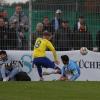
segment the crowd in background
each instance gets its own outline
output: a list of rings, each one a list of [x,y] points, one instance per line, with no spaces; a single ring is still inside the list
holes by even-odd
[[[8,14],[7,10],[6,10],[3,8],[1,9],[0,14],[0,49],[6,50],[10,50],[14,49],[12,50],[18,50],[16,49],[21,50],[25,50],[27,47],[27,43],[25,35],[25,32],[28,32],[29,23],[28,18],[24,13],[21,6],[20,5],[16,5],[15,9],[15,13],[9,18],[8,19]]]
[[[86,24],[84,16],[79,16],[79,17],[75,24],[73,29],[70,27],[69,22],[70,21],[62,19],[62,17],[64,13],[59,9],[55,11],[55,17],[50,21],[48,16],[44,16],[43,21],[38,23],[37,23],[36,27],[36,31],[34,32],[32,32],[32,45],[34,45],[34,41],[39,37],[42,37],[43,32],[46,31],[50,32],[52,35],[52,40],[51,40],[54,44],[56,48],[56,50],[60,51],[73,50],[78,50],[82,47],[86,47],[90,50],[96,51],[100,51],[100,30],[97,30],[96,39],[96,47],[93,47],[93,38],[91,33],[89,32],[88,27]],[[1,12],[0,10],[0,49],[5,50],[27,50],[28,48],[28,40],[26,39],[25,32],[28,32],[29,28],[29,22],[28,18],[24,12],[23,11],[21,5],[16,5],[15,9],[15,13],[9,18],[8,17],[8,12],[4,9],[3,8]]]
[[[78,50],[82,47],[86,47],[90,50],[96,51],[100,51],[100,30],[96,35],[96,47],[93,47],[93,38],[91,33],[89,32],[87,24],[86,24],[84,16],[79,16],[79,17],[74,26],[72,30],[69,24],[69,21],[68,20],[64,20],[62,19],[63,13],[59,8],[57,11],[56,9],[54,20],[53,18],[51,22],[48,17],[49,16],[45,16],[43,19],[43,22],[41,22],[37,23],[36,28],[36,32],[33,32],[33,39],[32,43],[34,44],[34,42],[37,37],[41,37],[43,32],[46,31],[50,32],[52,35],[52,40],[51,40],[54,44],[56,48],[56,50],[60,51],[73,50]]]

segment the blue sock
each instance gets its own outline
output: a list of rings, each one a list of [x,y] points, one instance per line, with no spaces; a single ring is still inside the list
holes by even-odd
[[[42,78],[42,67],[37,67],[38,73],[41,78]]]

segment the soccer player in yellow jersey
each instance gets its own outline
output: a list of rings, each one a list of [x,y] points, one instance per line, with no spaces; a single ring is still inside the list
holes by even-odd
[[[40,78],[40,80],[43,80],[42,71],[42,67],[48,68],[52,68],[57,70],[57,73],[60,73],[60,68],[55,65],[56,64],[54,63],[59,64],[59,60],[58,62],[56,51],[54,47],[50,41],[49,41],[51,38],[52,37],[50,33],[48,32],[44,32],[43,34],[43,38],[37,38],[37,39],[34,46],[33,56],[34,60],[33,61],[33,66],[34,64],[38,67],[37,68]],[[52,51],[54,58],[54,62],[53,62],[49,59],[46,57],[46,51],[48,48],[51,52]]]

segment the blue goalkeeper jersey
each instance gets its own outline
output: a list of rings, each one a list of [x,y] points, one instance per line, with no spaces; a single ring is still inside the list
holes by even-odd
[[[62,76],[66,76],[66,73],[71,73],[72,75],[73,76],[69,79],[72,80],[76,80],[80,75],[80,69],[76,62],[72,60],[70,60],[68,65],[64,65],[62,69]]]

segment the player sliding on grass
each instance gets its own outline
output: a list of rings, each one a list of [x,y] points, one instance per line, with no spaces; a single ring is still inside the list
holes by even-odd
[[[54,63],[59,64],[59,62],[57,58],[57,55],[55,49],[52,44],[49,40],[50,40],[52,36],[51,35],[49,32],[44,32],[43,34],[43,38],[37,38],[37,39],[34,46],[33,56],[34,60],[33,61],[33,66],[34,64],[38,67],[37,68],[40,78],[40,80],[43,80],[42,69],[42,67],[47,68],[52,68],[56,70],[55,74],[56,73],[60,73],[60,68],[55,65],[56,64]],[[53,62],[49,59],[46,57],[46,51],[48,48],[51,52],[52,51],[54,58],[54,62]]]
[[[61,72],[61,76],[60,80],[68,80],[72,81],[77,79],[80,75],[80,69],[78,65],[77,65],[75,61],[71,60],[68,59],[70,58],[66,55],[62,55],[61,58],[62,61],[64,65]],[[70,78],[67,77],[70,75]]]

